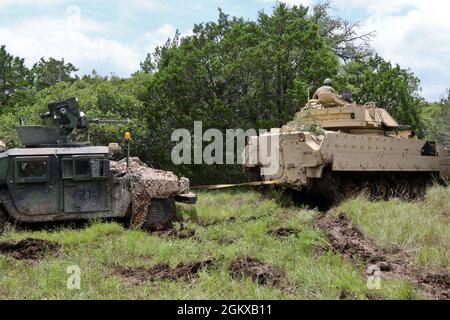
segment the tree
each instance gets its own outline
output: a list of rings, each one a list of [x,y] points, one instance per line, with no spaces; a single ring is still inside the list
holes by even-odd
[[[171,164],[170,153],[171,145],[166,143],[170,140],[171,131],[176,128],[193,129],[194,120],[202,120],[204,130],[214,127],[223,131],[228,128],[257,129],[281,126],[293,117],[299,106],[306,102],[308,85],[312,82],[318,84],[325,78],[337,73],[339,64],[338,59],[320,34],[319,26],[311,20],[306,7],[298,6],[288,7],[281,3],[274,8],[273,14],[259,13],[257,21],[250,21],[235,17],[230,17],[220,10],[217,21],[198,24],[193,27],[193,35],[179,39],[177,35],[162,47],[158,48],[152,56],[149,55],[142,65],[143,71],[154,72],[154,80],[149,90],[149,94],[145,101],[148,126],[153,129],[155,140],[151,144],[159,158],[158,165],[166,168]],[[224,172],[208,166],[197,170],[207,177],[225,181],[231,176],[231,170]],[[236,172],[241,172],[241,168],[236,168]]]
[[[398,65],[394,66],[376,54],[367,59],[353,61],[343,66],[340,74],[336,79],[337,88],[341,91],[348,88],[353,94],[354,100],[363,104],[367,102],[376,102],[377,106],[385,108],[396,120],[402,124],[413,125],[416,129],[421,130],[422,126],[420,115],[420,110],[424,105],[424,100],[419,96],[420,88],[420,81],[411,71],[403,69]]]
[[[356,60],[367,58],[373,55],[373,50],[370,46],[369,42],[374,37],[375,33],[371,32],[360,33],[360,24],[357,22],[350,22],[338,17],[333,17],[329,14],[332,9],[331,2],[325,1],[314,6],[312,10],[311,20],[319,26],[321,36],[325,38],[328,44],[339,58],[345,63]]]
[[[437,141],[444,146],[450,151],[450,91],[447,92],[447,97],[442,99],[440,102],[428,104],[422,111],[421,115],[424,123],[424,127],[423,131],[428,139]]]
[[[26,98],[25,90],[30,88],[31,83],[31,75],[29,70],[25,65],[24,59],[12,55],[7,52],[4,45],[0,47],[0,113],[3,113],[8,108]]]
[[[69,63],[65,63],[64,59],[58,60],[51,57],[47,60],[41,58],[39,62],[34,64],[32,71],[34,78],[34,83],[38,90],[41,90],[52,86],[59,82],[72,82],[77,78],[71,75],[78,70],[73,64]]]

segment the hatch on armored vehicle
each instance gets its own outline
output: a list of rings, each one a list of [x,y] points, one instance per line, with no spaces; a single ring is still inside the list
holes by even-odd
[[[189,179],[179,178],[171,172],[156,170],[148,167],[138,159],[132,158],[118,162],[110,161],[110,148],[103,146],[91,146],[89,141],[84,142],[72,141],[71,134],[75,129],[87,131],[90,124],[117,123],[124,121],[114,120],[88,119],[79,108],[78,101],[74,98],[65,101],[49,104],[48,110],[41,118],[53,121],[52,127],[34,126],[18,126],[17,131],[24,148],[14,148],[0,152],[0,214],[18,221],[38,222],[83,219],[103,217],[129,218],[134,226],[155,229],[167,227],[175,217],[175,201],[195,203],[197,197],[189,191]],[[117,149],[117,144],[110,147]]]

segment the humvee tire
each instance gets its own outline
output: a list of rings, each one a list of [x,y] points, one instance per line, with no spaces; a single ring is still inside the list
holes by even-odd
[[[149,231],[162,230],[169,228],[175,218],[176,214],[176,207],[175,202],[173,198],[166,198],[162,199],[152,199],[148,206],[148,210],[143,227],[144,229]]]
[[[1,207],[0,209],[0,237],[3,233],[7,222],[8,220],[8,218],[6,213]]]

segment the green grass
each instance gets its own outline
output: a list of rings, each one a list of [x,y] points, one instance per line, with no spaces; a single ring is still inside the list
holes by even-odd
[[[429,189],[423,201],[409,202],[393,199],[389,201],[369,202],[362,197],[344,202],[336,211],[347,213],[355,224],[359,225],[364,233],[374,240],[383,249],[399,248],[413,255],[413,266],[420,271],[427,272],[445,272],[450,270],[450,188],[434,187]]]
[[[60,242],[63,247],[57,256],[49,255],[38,261],[19,261],[5,255],[0,255],[0,299],[216,299],[337,299],[343,290],[350,292],[355,298],[366,299],[368,295],[390,299],[411,299],[423,297],[407,280],[383,280],[381,290],[368,290],[366,284],[364,265],[346,260],[336,254],[329,252],[320,254],[317,249],[327,243],[324,233],[313,226],[317,211],[283,205],[254,191],[240,189],[200,193],[195,210],[186,206],[180,207],[184,228],[196,230],[195,238],[182,239],[161,237],[134,230],[128,230],[119,224],[96,221],[82,229],[69,229],[33,231],[24,232],[10,229],[3,235],[3,239],[41,238]],[[174,266],[178,263],[204,259],[210,255],[219,260],[212,269],[202,271],[197,279],[172,281],[164,280],[148,283],[133,284],[113,272],[115,266],[130,267],[150,267],[158,263],[167,263]],[[250,256],[281,269],[286,273],[286,280],[281,288],[253,283],[249,278],[232,279],[228,270],[230,263],[239,256]],[[376,222],[371,221],[370,211],[386,205],[382,203],[369,204],[358,199],[344,204],[342,209],[347,211],[359,223],[371,226],[386,218],[375,217]],[[67,275],[66,268],[70,265],[78,265],[81,270],[81,290],[70,290],[66,288]],[[267,231],[279,227],[298,228],[300,233],[281,239],[266,235]],[[386,224],[386,245],[392,241],[408,244],[412,243],[409,237],[397,233],[394,228]],[[449,202],[441,201],[438,189],[429,193],[429,201],[447,211]],[[393,201],[393,206],[407,206],[412,210],[416,206]],[[432,230],[443,238],[444,226]],[[357,204],[371,209],[356,210]],[[388,234],[392,234],[392,240],[387,240]]]

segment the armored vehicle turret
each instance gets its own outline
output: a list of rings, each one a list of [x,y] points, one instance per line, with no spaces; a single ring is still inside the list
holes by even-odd
[[[294,120],[281,128],[272,129],[267,133],[250,138],[246,150],[245,166],[247,170],[258,173],[263,180],[272,181],[277,185],[298,190],[306,190],[328,196],[346,195],[361,191],[366,192],[377,198],[386,198],[390,196],[402,196],[415,197],[423,193],[425,186],[434,181],[442,181],[450,178],[450,153],[435,142],[418,139],[414,131],[406,126],[401,126],[385,109],[376,107],[373,103],[362,105],[347,103],[343,105],[325,108],[316,100],[311,100],[295,116]]]
[[[132,225],[149,229],[162,228],[170,224],[175,216],[175,200],[185,202],[194,203],[196,199],[195,195],[189,192],[189,179],[179,178],[172,173],[150,168],[135,158],[116,162],[110,160],[112,149],[117,149],[117,144],[107,146],[91,146],[88,131],[91,124],[128,122],[121,120],[88,119],[80,109],[77,99],[73,98],[68,100],[49,104],[47,112],[41,118],[52,122],[52,126],[25,126],[21,125],[16,128],[21,142],[25,147],[6,150],[0,153],[0,215],[19,221],[30,222],[38,222],[96,218],[100,217],[125,218],[131,219]],[[78,141],[73,138],[75,130],[87,137],[86,141]]]

